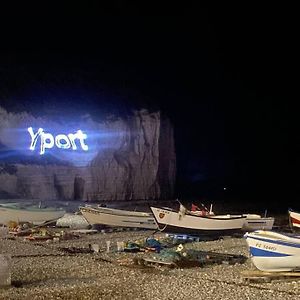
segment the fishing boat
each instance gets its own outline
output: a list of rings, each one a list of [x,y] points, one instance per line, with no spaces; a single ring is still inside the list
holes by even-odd
[[[156,222],[160,231],[163,231],[171,233],[181,233],[200,236],[203,235],[215,235],[219,236],[226,235],[230,235],[241,231],[243,225],[246,217],[241,215],[233,217],[229,215],[192,215],[186,210],[184,206],[180,204],[179,212],[170,208],[150,207],[153,214]]]
[[[288,234],[284,234],[271,231],[260,230],[244,234],[248,246],[252,261],[256,268],[262,271],[272,272],[291,271],[295,271],[300,270],[300,236]]]
[[[242,228],[244,232],[245,231],[265,230],[272,230],[274,224],[275,218],[273,217],[262,217],[261,215],[255,214],[243,214],[246,218]]]
[[[289,222],[292,229],[296,230],[300,230],[300,213],[298,212],[296,212],[291,209],[288,210],[289,216]]]
[[[31,205],[33,204],[28,205],[24,203],[8,203],[4,204],[0,204],[0,224],[7,225],[11,222],[22,223],[31,223],[36,225],[41,224],[52,221],[55,221],[60,218],[65,214],[65,210],[60,208],[48,207],[41,207],[41,205]]]
[[[242,214],[245,218],[242,230],[246,232],[247,231],[253,231],[262,229],[263,230],[272,230],[275,221],[274,217],[267,217],[265,212],[265,216],[262,216],[258,214]],[[210,205],[210,209],[209,209],[204,205],[201,202],[201,208],[193,203],[190,211],[186,210],[190,214],[196,216],[211,216],[211,217],[215,216],[215,215],[212,208],[212,204]],[[238,217],[241,215],[227,215],[229,216],[234,217]],[[300,213],[299,215],[299,221],[300,219]]]
[[[135,211],[130,211],[118,209],[103,207],[83,206],[78,208],[82,214],[88,222],[92,225],[103,225],[115,227],[130,227],[148,229],[157,229],[157,226],[153,217],[151,213]]]

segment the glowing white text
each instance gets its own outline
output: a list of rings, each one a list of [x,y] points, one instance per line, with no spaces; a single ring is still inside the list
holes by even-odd
[[[82,150],[87,151],[89,146],[85,144],[85,140],[88,136],[80,130],[73,134],[72,133],[68,134],[59,134],[54,137],[51,133],[46,133],[41,127],[34,134],[33,128],[29,126],[28,131],[31,137],[30,150],[35,151],[38,140],[40,139],[40,154],[43,155],[47,149],[51,149],[55,146],[61,149],[68,149],[77,150],[77,146],[75,141],[78,139]]]

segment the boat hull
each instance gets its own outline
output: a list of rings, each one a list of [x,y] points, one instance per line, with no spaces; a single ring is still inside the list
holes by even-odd
[[[289,215],[290,225],[295,229],[300,230],[300,213],[298,212],[294,212],[296,211],[289,210]]]
[[[242,229],[245,231],[265,230],[270,230],[273,228],[274,222],[275,219],[271,217],[266,218],[260,217],[262,218],[254,218],[248,217],[250,218],[246,218],[245,222]]]
[[[249,249],[252,261],[256,268],[262,271],[272,272],[276,272],[289,271],[299,270],[300,266],[300,238],[296,237],[292,237],[285,235],[269,231],[256,231],[251,233],[246,233],[245,236]]]
[[[158,225],[159,229],[162,231],[173,233],[183,233],[195,235],[199,236],[206,235],[229,235],[240,232],[242,227],[244,223],[245,217],[239,216],[240,217],[217,216],[204,216],[182,215],[179,213],[171,210],[160,208],[155,207],[151,207],[155,220]]]
[[[80,210],[82,214],[91,225],[103,225],[115,227],[127,227],[149,229],[157,229],[157,226],[153,217],[151,214],[143,212],[136,212],[117,210],[106,208],[80,207]]]
[[[65,214],[65,210],[59,210],[39,208],[31,209],[33,208],[23,208],[25,209],[14,208],[7,206],[0,206],[0,224],[7,225],[11,222],[22,223],[42,224],[46,222],[54,221],[60,218]]]

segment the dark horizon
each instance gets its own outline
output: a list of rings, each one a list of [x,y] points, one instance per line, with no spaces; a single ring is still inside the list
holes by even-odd
[[[122,16],[101,18],[97,13],[83,14],[81,19],[72,18],[71,23],[48,25],[39,36],[37,31],[22,37],[22,28],[17,31],[20,39],[6,45],[0,52],[0,105],[10,111],[28,110],[34,114],[43,113],[54,116],[60,108],[69,119],[80,112],[89,112],[96,117],[110,113],[126,114],[133,108],[147,108],[151,110],[160,110],[174,123],[178,169],[176,198],[210,198],[243,201],[263,201],[275,206],[282,201],[297,205],[300,193],[297,175],[299,166],[298,125],[295,107],[295,78],[294,61],[296,53],[293,21],[279,8],[272,13],[255,8],[233,12],[228,8],[224,10],[202,9],[198,15],[190,14],[192,9],[183,12],[183,16],[137,17]]]

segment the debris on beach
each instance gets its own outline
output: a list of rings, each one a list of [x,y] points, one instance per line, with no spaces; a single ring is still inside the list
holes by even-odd
[[[15,237],[23,237],[25,241],[26,240],[31,241],[45,241],[52,240],[55,242],[61,240],[68,240],[81,237],[75,232],[67,231],[62,230],[58,232],[57,230],[44,227],[29,227],[31,226],[25,223],[26,224],[19,224],[14,227],[8,229],[9,231],[9,235]]]
[[[131,241],[125,243],[124,246],[124,251],[127,252],[148,252],[150,251],[159,253],[162,247],[162,246],[161,242],[157,239],[151,238],[147,238],[145,239],[139,240],[135,242],[131,242]]]
[[[154,252],[159,253],[162,249],[167,248],[172,248],[180,244],[187,243],[191,243],[195,241],[195,240],[190,237],[176,236],[172,235],[166,235],[166,237],[162,237],[158,238],[150,237],[134,241],[129,241],[125,242],[124,251],[127,252]]]
[[[162,249],[159,254],[155,254],[150,258],[146,258],[138,259],[137,263],[141,265],[142,264],[147,266],[152,265],[165,265],[173,267],[181,267],[179,268],[188,267],[204,267],[213,264],[234,264],[238,263],[240,264],[244,263],[248,258],[242,255],[228,254],[219,253],[208,251],[203,251],[190,249],[186,249],[181,243],[176,249]]]
[[[59,250],[66,253],[71,254],[90,254],[96,252],[95,249],[93,249],[91,244],[89,244],[88,247],[73,247],[75,246],[67,247],[59,247],[58,250]]]

